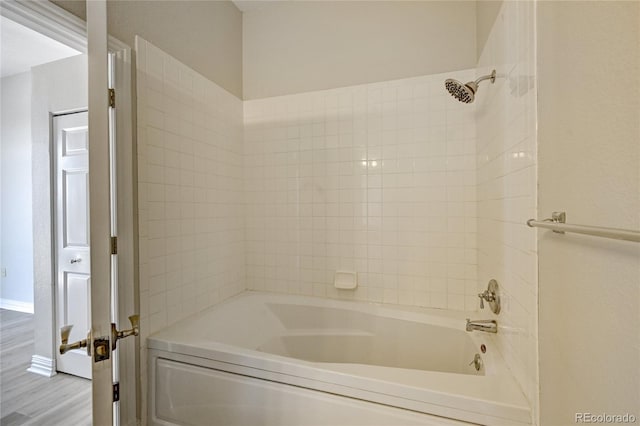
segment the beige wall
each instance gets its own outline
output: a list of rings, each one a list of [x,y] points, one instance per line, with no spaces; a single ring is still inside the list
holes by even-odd
[[[271,2],[266,6],[244,12],[243,26],[244,98],[251,99],[340,87],[471,68],[476,65],[475,24],[475,1],[449,2],[442,1],[412,2],[327,2]]]
[[[546,217],[554,210],[566,210],[568,222],[621,228],[640,229],[640,14],[640,2],[539,2],[538,6],[539,156],[539,214]],[[556,235],[542,229],[539,233],[539,328],[541,425],[574,424],[574,412],[621,414],[629,412],[640,418],[640,250],[639,244],[575,235]]]
[[[133,1],[112,0],[108,1],[108,21],[110,34],[133,47],[135,35],[139,35],[150,41],[204,76],[238,97],[242,97],[242,14],[231,1],[199,1],[183,0],[161,1]],[[86,8],[84,1],[70,0],[51,0],[57,5],[84,19]]]
[[[489,37],[491,31],[502,6],[503,0],[497,1],[485,0],[487,1],[478,0],[476,3],[476,35],[477,57],[480,59],[483,49]]]

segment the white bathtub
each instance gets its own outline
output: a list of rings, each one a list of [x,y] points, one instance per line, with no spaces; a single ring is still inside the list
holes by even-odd
[[[465,333],[465,313],[396,307],[254,292],[246,292],[191,318],[149,337],[149,422],[154,425],[192,424],[215,425],[396,425],[422,424],[433,425],[474,423],[496,425],[530,424],[530,412],[527,401],[485,333]],[[478,373],[470,364],[476,353],[480,353],[484,366]],[[483,355],[480,348],[483,343],[488,347]]]

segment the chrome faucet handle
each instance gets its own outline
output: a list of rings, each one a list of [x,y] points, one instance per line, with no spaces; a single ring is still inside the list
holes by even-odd
[[[485,290],[485,300],[489,302],[490,302],[494,301],[496,297],[496,293],[495,292],[488,289],[489,290]]]
[[[500,310],[500,297],[498,293],[499,289],[498,282],[493,279],[488,282],[488,288],[483,292],[478,294],[480,301],[480,308],[484,310],[484,301],[487,301],[493,313],[499,314]]]
[[[477,297],[478,296],[480,300],[480,309],[484,309],[484,293],[478,293]]]

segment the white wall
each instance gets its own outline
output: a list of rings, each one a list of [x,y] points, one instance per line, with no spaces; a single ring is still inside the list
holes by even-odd
[[[146,384],[146,337],[150,334],[245,290],[244,257],[244,230],[242,168],[242,101],[142,38],[136,38],[137,62],[139,241],[141,340],[141,381]],[[143,412],[146,416],[146,388],[143,388]]]
[[[536,217],[536,109],[534,21],[535,17],[534,1],[503,3],[489,34],[478,64],[478,76],[489,74],[495,68],[499,76],[495,83],[482,82],[476,96],[476,111],[478,148],[478,290],[483,292],[491,278],[497,279],[501,289],[502,312],[496,317],[487,308],[485,313],[497,319],[500,329],[494,340],[529,401],[535,419],[537,411],[538,377],[537,342],[537,263],[536,232],[526,226],[526,219]]]
[[[108,30],[110,34],[133,47],[135,34],[143,37],[166,51],[210,80],[215,82],[238,97],[242,97],[242,14],[231,1],[225,0],[207,1],[189,0],[156,1],[142,0],[128,1],[111,0],[107,2],[108,18]],[[54,3],[81,18],[86,20],[86,2],[82,0],[50,0]]]
[[[2,174],[1,199],[2,212],[1,217],[1,267],[6,270],[6,277],[1,277],[0,298],[0,307],[33,311],[33,283],[34,279],[33,262],[31,148],[31,73],[27,72],[2,78],[0,84],[2,102],[1,107],[1,162],[0,169]]]
[[[411,77],[472,68],[476,62],[475,1],[380,1],[328,1],[296,2],[274,1],[243,12],[243,69],[244,99],[253,99]]]
[[[640,230],[640,2],[538,2],[539,150],[539,214],[546,217],[554,210],[566,210],[568,222]],[[538,230],[540,289],[540,403],[542,425],[573,424],[575,412],[619,414],[631,413],[640,419],[640,245],[572,234],[556,235],[549,231]]]
[[[31,129],[32,136],[33,232],[34,262],[35,346],[35,354],[51,360],[55,360],[55,336],[59,331],[54,329],[54,284],[52,251],[53,233],[52,227],[51,159],[50,114],[77,109],[87,108],[88,93],[87,74],[87,55],[78,55],[72,57],[41,65],[32,68]]]
[[[249,288],[298,294],[454,309],[476,309],[476,259],[475,144],[474,105],[464,105],[451,98],[444,88],[444,79],[454,77],[466,81],[473,78],[475,69],[358,86],[250,101],[245,101],[245,186],[247,210],[247,278]],[[356,291],[338,291],[332,286],[336,269],[358,272],[359,286]]]

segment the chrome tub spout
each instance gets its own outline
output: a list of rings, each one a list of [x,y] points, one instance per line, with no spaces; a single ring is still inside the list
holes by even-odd
[[[466,327],[466,331],[470,332],[473,331],[481,331],[491,333],[497,333],[498,329],[497,322],[494,320],[471,320],[467,317]]]

